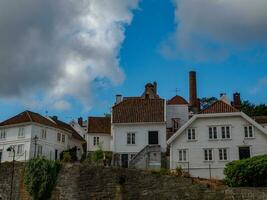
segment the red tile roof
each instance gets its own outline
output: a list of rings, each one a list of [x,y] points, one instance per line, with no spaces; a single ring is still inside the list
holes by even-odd
[[[59,120],[54,119],[56,118],[51,118],[52,120],[49,119],[37,113],[30,111],[25,111],[21,113],[4,121],[0,123],[0,127],[3,126],[19,124],[23,123],[32,122],[60,129],[62,130],[71,132],[73,137],[79,140],[85,141],[84,140],[69,124],[68,124]]]
[[[256,116],[252,117],[257,123],[262,124],[267,124],[267,116]]]
[[[0,126],[12,125],[17,124],[31,122],[33,122],[49,126],[56,127],[56,124],[55,124],[50,120],[37,113],[36,113],[29,111],[25,111],[21,113],[4,121],[0,123]]]
[[[162,99],[126,99],[121,102],[113,107],[113,123],[133,123],[152,122],[164,122],[165,119],[164,114],[164,100]]]
[[[215,102],[210,106],[200,112],[200,114],[204,114],[221,113],[226,113],[237,112],[241,112],[232,106],[224,102],[224,101],[219,100]]]
[[[111,134],[111,117],[89,117],[88,120],[88,133],[98,133]]]
[[[189,103],[182,97],[177,95],[175,96],[166,103],[169,105],[184,105]]]

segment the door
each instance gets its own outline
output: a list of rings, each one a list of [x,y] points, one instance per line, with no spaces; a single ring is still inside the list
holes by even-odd
[[[121,166],[124,168],[128,168],[128,154],[122,154],[121,157]]]
[[[0,164],[2,160],[2,150],[0,150]]]
[[[250,147],[239,147],[239,157],[240,161],[242,159],[250,158]]]
[[[148,137],[150,138],[148,138],[149,144],[158,144],[158,132],[156,131],[149,131]]]
[[[55,160],[59,159],[58,158],[58,150],[56,148],[55,153]]]

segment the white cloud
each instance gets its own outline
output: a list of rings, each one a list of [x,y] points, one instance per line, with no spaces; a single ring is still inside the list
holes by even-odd
[[[176,8],[175,11],[175,21],[177,26],[176,31],[169,39],[162,44],[161,52],[165,55],[171,57],[178,57],[201,60],[224,59],[228,56],[234,53],[249,50],[257,46],[266,47],[267,41],[267,11],[266,13],[267,4],[267,0],[183,0],[173,0]]]
[[[2,97],[7,97],[24,99],[28,99],[32,96],[40,98],[42,102],[53,102],[59,109],[69,107],[66,97],[70,96],[80,100],[88,109],[92,105],[91,90],[96,79],[100,79],[112,85],[120,84],[124,79],[124,74],[119,63],[119,54],[120,48],[125,36],[125,27],[131,23],[133,17],[132,10],[138,6],[138,0],[45,0],[20,0],[19,2],[15,0],[1,0],[0,5],[0,91]]]
[[[249,93],[252,95],[254,95],[260,92],[265,88],[267,87],[267,77],[262,77],[264,78],[259,79],[255,85],[249,88]]]
[[[56,101],[54,105],[54,108],[58,110],[69,110],[71,108],[71,104],[67,101],[63,100],[59,100],[61,101]]]

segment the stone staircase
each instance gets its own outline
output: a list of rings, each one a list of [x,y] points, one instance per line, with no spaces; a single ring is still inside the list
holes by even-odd
[[[131,168],[146,169],[157,169],[161,168],[161,146],[159,145],[147,145],[139,152],[135,155],[129,163],[129,167]]]

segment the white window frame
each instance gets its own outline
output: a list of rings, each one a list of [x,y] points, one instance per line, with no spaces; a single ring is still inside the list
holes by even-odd
[[[136,136],[135,132],[128,132],[127,134],[126,141],[127,145],[135,145],[136,143]]]
[[[229,159],[229,157],[228,148],[219,148],[218,151],[218,155],[219,161],[228,161]]]
[[[23,155],[24,151],[24,144],[21,144],[17,145],[17,149],[16,147],[17,151],[17,155]]]
[[[221,138],[224,140],[231,139],[232,131],[232,130],[231,126],[227,125],[223,126],[221,126]],[[223,137],[223,128],[224,130],[224,136],[226,137]],[[227,129],[229,129],[229,133],[228,132]],[[229,135],[229,136],[228,138],[228,133]]]
[[[209,136],[209,140],[218,140],[218,127],[216,126],[209,126],[208,129]],[[213,136],[215,136],[215,132],[216,134],[216,138]],[[215,131],[216,129],[216,132]],[[211,136],[213,137],[210,137]]]
[[[100,141],[99,143],[100,140],[100,137],[98,136],[94,136],[93,139],[93,146],[95,146],[99,145]]]
[[[61,133],[59,131],[57,134],[57,142],[61,142]]]
[[[24,138],[25,136],[25,128],[23,127],[19,127],[18,132],[18,138]]]
[[[178,149],[178,162],[188,162],[188,150],[186,149]]]
[[[252,125],[245,125],[244,128],[244,138],[247,139],[254,138],[254,126]]]
[[[5,140],[6,138],[6,129],[0,129],[0,140]]]
[[[197,140],[196,133],[196,128],[191,128],[187,129],[187,140],[190,141],[196,141]]]
[[[214,161],[214,156],[213,149],[211,148],[207,148],[205,149],[204,150],[204,160],[205,162],[209,162]],[[207,154],[207,160],[206,157],[206,152]]]
[[[66,142],[66,138],[65,134],[62,134],[61,138],[62,136],[62,143],[65,143]]]
[[[37,145],[37,156],[42,156],[43,154],[43,146],[41,145]]]
[[[47,129],[43,128],[41,131],[41,137],[42,139],[46,139],[47,137]]]

